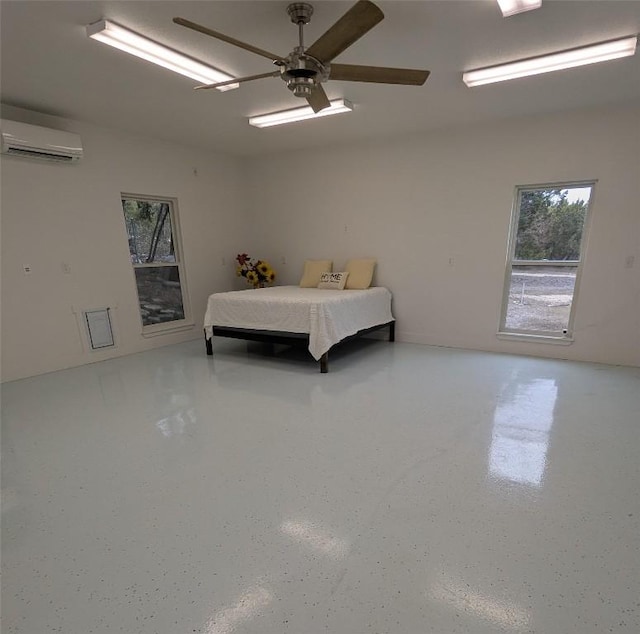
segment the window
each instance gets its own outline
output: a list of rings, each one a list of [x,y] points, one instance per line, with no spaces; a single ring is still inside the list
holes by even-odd
[[[501,333],[567,338],[571,337],[574,311],[574,299],[577,292],[586,234],[586,225],[594,182],[556,185],[545,187],[518,187],[514,207],[500,329]]]
[[[128,237],[130,257],[134,270],[141,317],[144,331],[149,332],[166,329],[167,325],[185,320],[185,292],[179,244],[175,202],[168,200],[122,195],[122,204]]]

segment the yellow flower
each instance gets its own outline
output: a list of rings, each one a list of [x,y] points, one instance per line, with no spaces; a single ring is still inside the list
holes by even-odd
[[[266,277],[269,282],[273,282],[275,279],[275,273],[273,270],[269,270],[269,271],[266,276]]]
[[[242,272],[242,267],[239,265],[237,265],[236,268],[236,274],[237,276],[241,276]]]
[[[251,270],[247,272],[246,277],[248,283],[254,285],[258,282],[258,276],[255,272]]]
[[[260,261],[257,266],[256,268],[257,268],[258,273],[266,277],[270,271],[270,267],[267,261]]]

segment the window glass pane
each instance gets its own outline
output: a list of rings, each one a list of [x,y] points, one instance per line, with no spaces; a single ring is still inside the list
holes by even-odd
[[[123,199],[122,203],[126,222],[131,260],[135,264],[161,262],[176,262],[172,232],[170,204],[166,202]]]
[[[520,206],[514,260],[579,260],[584,222],[591,191],[590,187],[577,187],[565,189],[545,189],[521,192]]]
[[[520,266],[514,265],[512,269],[505,327],[511,330],[541,331],[559,333],[568,328],[571,305],[574,291],[577,269],[571,266]]]
[[[146,326],[183,319],[185,318],[178,266],[159,266],[157,267],[135,267],[135,272],[140,308],[143,324]]]

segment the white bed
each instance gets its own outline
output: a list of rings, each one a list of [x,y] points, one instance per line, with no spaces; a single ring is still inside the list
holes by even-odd
[[[389,325],[391,341],[393,337],[394,320],[391,310],[391,292],[383,287],[372,287],[365,290],[329,290],[291,286],[278,286],[260,289],[217,293],[209,297],[204,323],[208,354],[212,354],[211,340],[213,335],[229,336],[245,339],[283,341],[287,338],[308,340],[308,349],[314,359],[321,361],[321,371],[326,372],[327,354],[331,347],[347,338]]]

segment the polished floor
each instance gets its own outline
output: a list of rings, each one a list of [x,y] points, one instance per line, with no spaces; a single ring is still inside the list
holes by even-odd
[[[199,341],[3,385],[2,486],[3,633],[125,634],[508,633],[585,634],[640,632],[640,369],[490,354],[378,341],[358,341],[332,357],[329,374],[324,375],[300,353],[222,339],[210,360]]]

